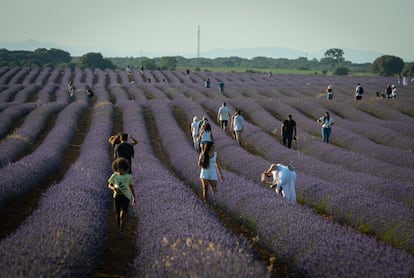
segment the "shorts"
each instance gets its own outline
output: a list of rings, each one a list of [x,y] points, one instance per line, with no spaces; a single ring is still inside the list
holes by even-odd
[[[121,210],[125,212],[126,214],[128,211],[130,201],[125,195],[121,194],[117,194],[115,198],[114,199],[114,206],[116,213],[118,213],[119,214]]]

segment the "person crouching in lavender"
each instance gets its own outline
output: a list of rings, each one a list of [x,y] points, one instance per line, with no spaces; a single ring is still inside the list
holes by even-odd
[[[270,188],[275,189],[275,192],[282,195],[283,198],[288,200],[291,203],[296,203],[296,193],[295,189],[296,177],[296,173],[294,167],[290,166],[286,166],[281,164],[271,164],[267,170],[261,174],[261,182],[269,186]],[[273,180],[271,182],[267,179],[272,176]]]

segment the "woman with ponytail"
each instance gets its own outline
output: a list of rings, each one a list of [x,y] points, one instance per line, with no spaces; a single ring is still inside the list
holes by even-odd
[[[206,204],[208,201],[208,189],[210,185],[213,193],[217,193],[217,181],[219,176],[221,182],[223,182],[224,178],[221,171],[221,167],[217,156],[217,152],[215,152],[214,143],[209,141],[205,143],[205,147],[200,154],[198,162],[198,166],[201,168],[200,177],[203,193],[203,199]]]

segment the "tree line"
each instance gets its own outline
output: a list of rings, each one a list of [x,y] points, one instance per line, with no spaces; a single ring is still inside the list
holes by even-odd
[[[260,57],[256,57],[249,59],[239,57],[201,58],[187,58],[180,56],[169,56],[153,58],[143,57],[114,57],[104,58],[101,53],[90,52],[78,57],[72,57],[68,52],[58,49],[50,49],[40,48],[33,51],[14,50],[0,49],[0,67],[7,66],[36,67],[69,67],[110,69],[121,68],[141,69],[154,70],[158,69],[163,70],[175,70],[178,68],[189,68],[198,71],[214,68],[241,68],[247,71],[278,69],[309,70],[325,74],[330,73],[337,75],[346,75],[351,72],[370,73],[387,76],[397,75],[404,76],[414,76],[414,62],[406,63],[400,58],[392,55],[384,55],[378,58],[372,63],[353,63],[345,59],[343,50],[338,48],[333,48],[329,49],[324,53],[324,57],[319,60],[302,57],[295,59]]]

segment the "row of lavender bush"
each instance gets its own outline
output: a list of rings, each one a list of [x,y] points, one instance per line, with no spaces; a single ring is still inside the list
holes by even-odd
[[[212,212],[190,191],[188,187],[174,177],[155,156],[152,147],[155,142],[151,143],[145,121],[143,109],[135,102],[129,101],[126,93],[122,90],[117,89],[111,93],[116,95],[117,102],[123,114],[124,130],[139,137],[139,144],[135,147],[137,154],[132,164],[136,187],[137,201],[138,227],[136,240],[139,251],[133,263],[133,275],[148,277],[170,277],[183,276],[206,277],[232,276],[243,277],[266,277],[266,269],[264,264],[256,259],[251,248],[244,238],[235,236],[225,229]]]
[[[37,186],[51,173],[57,170],[60,164],[63,153],[72,139],[77,127],[79,119],[87,108],[87,104],[83,102],[74,102],[68,106],[60,113],[53,129],[48,134],[42,143],[35,151],[19,160],[0,169],[0,173],[3,177],[0,182],[0,208],[4,205],[5,201],[11,198],[18,196],[23,192],[27,192]]]
[[[414,230],[414,223],[409,219],[414,219],[412,209],[391,200],[393,195],[389,192],[383,192],[383,197],[365,190],[360,186],[350,183],[340,182],[349,180],[348,176],[353,175],[353,172],[332,172],[329,181],[313,176],[317,169],[329,170],[328,166],[323,163],[308,157],[298,156],[296,152],[280,146],[267,134],[253,126],[248,125],[243,132],[243,139],[251,145],[259,153],[263,153],[263,158],[251,155],[239,147],[217,127],[213,137],[221,143],[217,146],[224,155],[223,159],[228,168],[253,180],[258,180],[259,174],[265,169],[257,166],[262,165],[264,160],[289,164],[293,163],[300,172],[301,179],[298,179],[298,195],[304,203],[323,210],[327,213],[332,214],[338,221],[349,224],[359,230],[364,229],[379,236],[386,241],[390,241],[395,245],[410,251],[414,250],[413,238],[410,231]],[[192,102],[180,97],[172,103],[186,113],[189,122],[193,115],[202,115],[203,109]],[[365,174],[359,174],[360,184],[367,180],[375,180],[375,178]]]
[[[300,270],[312,276],[320,276],[339,275],[347,273],[349,276],[378,275],[386,273],[404,276],[413,272],[413,268],[405,267],[413,261],[413,256],[401,251],[396,250],[375,240],[339,225],[328,222],[322,218],[315,215],[313,211],[297,205],[288,205],[282,202],[268,190],[244,178],[229,172],[225,172],[226,180],[219,188],[219,193],[214,196],[214,201],[237,217],[243,219],[254,226],[261,239],[278,255],[287,260],[293,260]],[[162,100],[148,101],[148,107],[152,110],[158,129],[169,136],[161,136],[163,148],[175,163],[170,163],[179,176],[185,177],[195,184],[199,182],[196,163],[197,156],[183,131],[178,133],[179,128],[166,101]],[[232,161],[235,166],[244,167],[235,157]],[[268,165],[263,161],[260,166],[264,170]],[[376,257],[380,257],[385,261],[378,261]],[[180,144],[180,148],[175,147]]]
[[[107,138],[111,135],[113,111],[111,104],[95,106],[92,123],[82,145],[80,156],[66,173],[62,181],[58,184],[53,185],[41,198],[37,209],[20,226],[16,231],[0,242],[0,267],[3,271],[3,277],[86,277],[91,276],[105,248],[107,217],[109,206],[110,194],[106,186],[108,176],[111,172],[109,151],[102,151],[102,147],[107,146]],[[74,113],[65,115],[66,121],[76,122],[84,109],[85,103],[81,102],[75,102],[68,107],[74,109]],[[51,135],[57,136],[57,130],[65,137],[70,138],[70,134],[61,130],[65,123],[61,123]],[[18,174],[22,173],[17,169],[10,169]],[[48,151],[53,152],[53,144],[47,144],[52,148]],[[66,141],[66,138],[57,138],[62,141]],[[82,107],[76,111],[76,107]],[[54,156],[59,157],[55,152]]]
[[[14,161],[24,152],[34,145],[37,138],[45,128],[47,123],[49,119],[52,115],[57,113],[62,110],[64,106],[59,103],[51,103],[40,106],[27,115],[24,122],[20,128],[16,130],[10,135],[0,142],[0,168],[9,163]]]
[[[129,82],[131,77],[126,75],[123,71],[117,71],[116,73],[112,73],[112,71],[106,71],[104,76],[103,72],[97,71],[98,77],[98,84],[95,85],[95,89],[100,92],[105,85],[105,78],[109,75],[111,80],[110,84],[111,93],[117,96],[116,99],[117,104],[120,104],[122,102],[126,102],[130,99],[133,98],[141,102],[145,102],[145,97],[150,98],[155,98],[160,99],[164,102],[170,102],[170,99],[174,98],[176,94],[176,90],[182,92],[181,97],[185,98],[202,100],[204,98],[202,102],[203,107],[209,107],[210,104],[205,100],[205,96],[211,97],[218,98],[216,90],[208,90],[202,87],[201,81],[205,79],[201,74],[191,75],[188,78],[184,73],[178,72],[151,72],[145,71],[144,77],[148,77],[156,82],[160,82],[163,76],[171,83],[176,83],[175,88],[171,88],[168,84],[159,84],[148,86],[148,84],[141,86],[135,86],[131,83],[125,84],[118,84],[118,82],[124,83],[125,82]],[[264,80],[270,85],[274,84],[274,82],[264,78],[255,76],[253,75],[227,74],[225,75],[217,76],[217,78],[212,78],[213,81],[217,81],[220,79],[225,80],[226,84],[226,90],[225,89],[226,96],[230,96],[235,99],[240,97],[239,92],[243,85],[248,88],[243,92],[244,96],[252,97],[249,94],[250,90],[250,86],[255,82],[264,82]],[[307,183],[314,183],[312,187],[308,187],[310,196],[317,195],[324,191],[326,185],[330,186],[322,179],[322,181],[317,178],[311,176],[309,177],[305,176],[299,176]],[[238,150],[230,139],[224,134],[220,134],[221,130],[218,130],[219,137],[215,139],[223,140],[224,145],[223,149],[220,149],[220,153],[223,152],[227,152],[230,154],[235,150]],[[65,102],[69,101],[67,97],[66,88],[66,83],[62,80],[68,80],[73,77],[67,73],[70,71],[65,71],[62,79],[60,91],[56,93],[58,100]],[[83,72],[81,78],[81,71],[76,71],[74,79],[81,88],[83,88],[84,84],[90,84],[92,81],[90,72],[86,72],[86,78]],[[165,256],[166,259],[157,261],[157,262],[161,262],[161,266],[159,269],[159,273],[172,273],[170,272],[163,272],[166,271],[164,268],[175,259],[178,265],[183,262],[178,260],[176,255],[172,252],[171,254]],[[239,179],[232,174],[226,172],[226,176],[229,175],[232,179],[234,176],[234,184],[250,184],[257,187],[257,183],[250,180],[255,179],[256,174],[251,175],[251,177],[247,179]],[[344,207],[340,200],[346,205],[349,201],[353,201],[350,197],[354,197],[353,195],[349,195],[349,196],[341,198],[337,198],[336,200],[340,205],[342,209],[343,206],[345,211],[345,216],[349,212],[345,205]],[[167,239],[162,247],[172,248],[174,252],[181,252],[181,250],[175,247],[181,242],[174,241],[175,244],[171,244],[171,241]],[[264,162],[264,160],[253,156],[252,165],[257,163],[261,165],[253,166],[257,169],[264,167],[267,162],[268,161]],[[311,266],[307,266],[303,268],[299,262],[298,267],[301,271],[309,273],[319,273],[323,270],[314,270]],[[97,106],[101,106],[106,107],[108,104],[108,99],[106,96],[101,98],[99,93],[97,98],[100,101]],[[247,131],[254,131],[250,133],[250,138],[259,138],[261,134],[255,137],[254,133],[261,130],[254,129],[254,126],[248,126]],[[364,202],[361,202],[361,206],[356,206],[355,213],[359,213],[365,209],[363,204],[370,203],[368,200],[364,200]],[[228,199],[225,203],[220,200],[222,207],[226,207],[228,201],[231,204],[233,203],[235,198],[229,194],[227,194]],[[403,268],[402,272],[397,272],[396,276],[401,275],[403,276],[408,273],[411,274],[413,269]],[[13,83],[18,82],[25,82],[23,78],[24,74],[20,74],[18,78],[13,78]],[[263,148],[263,146],[267,146],[265,141],[264,145],[262,145],[260,140],[251,140],[251,142],[255,142],[258,148]],[[395,222],[398,230],[400,228],[399,225],[403,225],[403,220],[396,218]],[[194,115],[196,111],[198,115],[202,115],[202,113],[205,113],[204,109],[197,108],[194,112]],[[171,112],[165,113],[161,111],[162,115],[163,113],[165,117],[172,117]],[[368,265],[364,271],[367,271],[372,264],[372,260],[368,260]],[[85,96],[80,95],[75,98],[78,100],[83,101]],[[164,138],[170,142],[174,143],[174,139],[176,134],[173,133],[173,138],[168,139]],[[237,167],[237,163],[232,171],[240,171],[241,167]],[[410,259],[407,260],[403,254],[401,261],[406,260],[407,263],[411,263]],[[233,205],[237,207],[241,205],[238,203],[230,205],[230,212],[232,208],[233,210]],[[384,223],[388,225],[389,228],[388,214],[385,218]],[[26,102],[30,98],[25,98],[23,93],[21,100]],[[153,114],[160,112],[157,107],[153,109]],[[335,206],[335,202],[331,202],[328,206],[324,205],[330,210],[330,205]],[[151,108],[154,102],[156,105],[159,101],[149,101]],[[125,94],[122,89],[119,88],[124,85],[126,91],[128,95]],[[393,210],[397,209],[398,213],[398,207],[394,207],[392,203],[390,209]],[[304,89],[304,94],[308,94],[310,96],[312,93]],[[385,260],[388,260],[395,255],[394,251],[390,251],[393,254]],[[333,186],[337,189],[344,184],[338,184]],[[243,195],[242,198],[243,201],[250,198]],[[374,225],[378,225],[382,221],[376,220]],[[281,153],[276,151],[273,155],[279,156]],[[264,189],[263,194],[268,194],[269,190]],[[238,174],[243,175],[249,176],[249,174],[239,172]],[[197,177],[193,179],[193,182],[199,182]],[[174,188],[179,186],[173,182],[171,182],[175,184],[171,186]],[[238,189],[241,191],[247,189],[243,186],[243,187]],[[239,158],[233,158],[229,162],[230,166],[232,161]],[[195,159],[189,164],[195,165]],[[184,170],[180,173],[185,175],[187,172]],[[380,199],[371,200],[371,202],[374,203]],[[240,160],[246,162],[245,165],[249,165],[247,160]],[[176,100],[173,104],[180,106]],[[371,218],[364,215],[369,222]],[[299,244],[291,246],[292,248],[296,248]],[[385,247],[385,252],[393,249],[386,249],[389,247]],[[213,201],[217,201],[215,197],[220,198],[220,196],[215,196]],[[287,229],[287,226],[282,226],[281,229]],[[316,259],[307,262],[312,264]],[[189,152],[184,151],[184,156],[185,154],[189,155]],[[256,221],[256,216],[254,217],[249,217]],[[285,258],[290,258],[290,255],[286,256],[282,256]],[[188,146],[186,147],[189,151],[192,148]],[[183,272],[185,269],[185,267],[180,267]],[[190,112],[191,116],[187,118],[191,119],[193,114]],[[162,129],[163,133],[169,129]],[[218,102],[215,103],[215,108],[219,107],[217,106]],[[128,122],[133,122],[134,118],[129,118],[132,119]],[[188,145],[190,141],[189,141],[188,137],[183,141],[188,140]],[[250,219],[245,219],[246,222],[250,222]],[[148,173],[153,174],[148,168]],[[406,217],[410,217],[403,214],[403,218]],[[285,248],[286,248],[285,244],[280,245]],[[315,168],[319,166],[316,162]],[[154,194],[161,194],[158,192],[154,192]],[[286,212],[289,210],[282,210],[282,212]],[[293,258],[302,257],[298,255]],[[31,74],[26,75],[27,80],[29,79],[28,75]],[[386,188],[383,188],[382,191],[386,191]],[[363,235],[361,239],[366,239]],[[151,269],[148,269],[148,273],[150,273]],[[139,75],[144,81],[143,76]],[[174,129],[174,132],[177,132],[177,129]],[[385,195],[390,194],[387,191]],[[354,188],[349,189],[351,192]],[[8,80],[12,80],[11,76]],[[247,138],[249,138],[249,134],[247,134]],[[273,161],[273,157],[269,161]],[[364,196],[372,197],[368,195],[364,195]],[[294,211],[294,213],[298,213],[298,211]],[[286,240],[290,243],[290,239]],[[299,249],[303,252],[303,248]],[[29,78],[33,78],[34,73],[33,75]],[[231,155],[228,155],[227,157],[231,157]],[[319,197],[315,199],[317,199],[320,201]],[[142,113],[140,112],[133,112],[136,113]],[[390,272],[393,268],[392,265]],[[169,146],[172,144],[166,144]],[[175,156],[179,158],[179,155]],[[339,177],[345,177],[345,175]],[[150,199],[146,201],[152,201]],[[286,254],[290,254],[288,251]],[[144,258],[140,258],[139,261],[142,259]],[[305,158],[305,163],[307,160]],[[360,192],[357,190],[358,194]],[[167,263],[163,265],[162,263]],[[259,195],[260,197],[264,196]],[[55,81],[58,79],[54,79]],[[227,90],[228,88],[231,90]],[[175,146],[178,144],[174,144]],[[309,211],[305,209],[305,211]],[[216,132],[217,130],[213,131]],[[253,171],[249,172],[252,173]],[[207,76],[209,75],[205,74]],[[32,95],[34,94],[30,93]],[[187,246],[188,249],[188,243]]]

